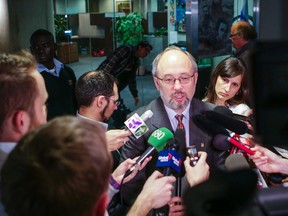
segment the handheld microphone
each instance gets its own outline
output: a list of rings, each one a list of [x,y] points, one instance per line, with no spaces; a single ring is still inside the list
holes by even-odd
[[[248,147],[247,147],[239,141],[238,141],[235,139],[231,137],[228,137],[227,140],[232,144],[242,150],[251,155],[254,155],[255,153],[256,152],[252,150]]]
[[[159,167],[164,167],[163,175],[166,176],[168,176],[175,173],[179,173],[181,172],[181,168],[183,161],[180,155],[177,151],[173,150],[163,150],[159,152],[159,154],[156,166]]]
[[[182,129],[176,129],[175,134],[175,139],[176,145],[177,145],[179,149],[178,151],[183,161],[186,157],[186,146],[185,131]],[[185,168],[182,164],[181,168],[180,166],[181,172],[177,174],[176,180],[175,191],[175,196],[181,197],[181,187],[182,189],[181,180],[184,175],[185,175],[186,171],[185,172]]]
[[[156,166],[159,167],[164,167],[163,174],[165,176],[170,176],[172,173],[174,176],[178,176],[181,172],[181,168],[182,166],[183,160],[180,155],[176,150],[180,147],[175,144],[175,139],[171,139],[167,144],[167,146],[168,150],[164,150],[159,152],[159,154]],[[170,206],[166,205],[162,207],[157,209],[153,209],[153,216],[157,216],[168,215],[169,211],[169,207]],[[180,187],[181,185],[181,179],[180,181]],[[178,185],[177,181],[176,184]]]
[[[147,125],[146,126],[145,121],[153,116],[153,112],[150,110],[148,110],[142,114],[141,117],[136,113],[132,115],[129,119],[127,119],[124,123],[126,126],[137,139],[139,138],[146,133],[149,129]]]
[[[168,129],[164,127],[163,127],[156,130],[152,133],[148,139],[148,143],[152,146],[149,146],[143,154],[138,158],[133,166],[129,169],[127,171],[124,176],[124,178],[131,174],[136,167],[136,166],[140,164],[148,157],[152,155],[155,151],[159,152],[159,151],[163,150],[168,140],[174,137],[173,133]]]
[[[192,119],[196,125],[209,134],[213,136],[217,135],[218,134],[222,134],[228,136],[230,136],[229,132],[223,127],[211,120],[207,119],[205,115],[200,114],[198,115],[194,115],[192,118]]]
[[[237,119],[235,120],[245,121],[249,122],[251,125],[253,122],[253,115],[247,116],[242,115],[234,113],[229,109],[227,107],[223,106],[216,106],[214,109],[214,111],[232,118]]]
[[[248,128],[245,122],[237,120],[217,112],[213,111],[206,111],[204,114],[206,118],[231,131],[241,135],[246,133],[248,132]]]
[[[221,134],[218,134],[214,136],[212,141],[212,145],[217,149],[222,151],[226,151],[231,150],[231,145],[228,139],[229,137],[229,136]]]

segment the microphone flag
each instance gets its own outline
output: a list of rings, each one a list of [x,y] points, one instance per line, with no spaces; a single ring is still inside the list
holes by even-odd
[[[140,116],[136,113],[133,115],[123,123],[126,125],[126,126],[137,139],[146,133],[149,129],[148,127]]]
[[[160,151],[159,154],[156,166],[159,167],[169,167],[176,171],[176,172],[180,173],[181,171],[182,160],[180,154],[178,153],[174,150],[162,150],[164,151]]]

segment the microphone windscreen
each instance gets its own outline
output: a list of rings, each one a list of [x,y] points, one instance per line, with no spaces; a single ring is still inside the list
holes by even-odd
[[[181,129],[176,129],[175,133],[175,137],[176,143],[179,147],[178,151],[181,156],[183,160],[185,160],[186,154],[186,146],[185,131]]]
[[[246,133],[248,132],[248,128],[245,122],[234,119],[226,116],[217,112],[213,111],[206,111],[205,114],[206,117],[210,120],[231,131],[236,133],[237,134],[241,135]]]
[[[218,150],[225,151],[231,150],[231,145],[229,141],[227,139],[227,135],[219,134],[218,134],[214,136],[212,141],[212,145]]]
[[[227,116],[228,117],[233,117],[233,112],[228,108],[224,106],[216,106],[214,109],[214,111]]]
[[[225,162],[225,166],[227,170],[228,171],[232,171],[246,169],[250,169],[250,167],[247,161],[244,157],[243,155],[239,154],[232,154],[228,156]]]
[[[168,140],[174,137],[173,133],[168,129],[164,127],[163,127],[156,130],[152,133],[148,139],[148,143],[155,148],[158,152],[164,149],[165,146]]]
[[[216,123],[208,119],[203,115],[199,114],[201,115],[194,115],[192,118],[195,124],[203,130],[210,134],[210,135],[214,136],[218,134],[222,134],[228,136],[229,136],[229,132],[223,127]]]
[[[153,112],[150,110],[148,110],[142,114],[140,118],[145,122],[147,120],[153,116]]]
[[[246,116],[233,113],[230,109],[224,106],[216,106],[214,109],[214,111],[227,116],[228,117],[235,118],[233,119],[244,121],[249,121],[247,122],[252,123],[252,116],[248,117]]]

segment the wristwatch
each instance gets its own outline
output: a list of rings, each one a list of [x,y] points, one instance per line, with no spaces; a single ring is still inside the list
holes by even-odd
[[[109,178],[109,182],[113,187],[114,189],[119,190],[120,190],[120,186],[116,180],[114,179],[112,175],[111,174]]]

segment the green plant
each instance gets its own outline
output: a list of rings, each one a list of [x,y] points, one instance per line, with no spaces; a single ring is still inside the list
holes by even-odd
[[[115,35],[117,42],[121,45],[126,45],[128,44],[133,45],[137,45],[142,39],[142,35],[144,31],[143,24],[142,26],[143,17],[135,12],[134,12],[125,16],[117,18],[115,24]]]
[[[156,30],[153,34],[153,36],[157,37],[166,36],[167,36],[167,29],[165,27],[161,27],[161,28]]]
[[[67,36],[65,34],[65,30],[69,29],[68,28],[68,23],[67,18],[66,18],[62,15],[56,15],[54,16],[55,32],[56,38],[56,42],[60,42],[67,41]]]

